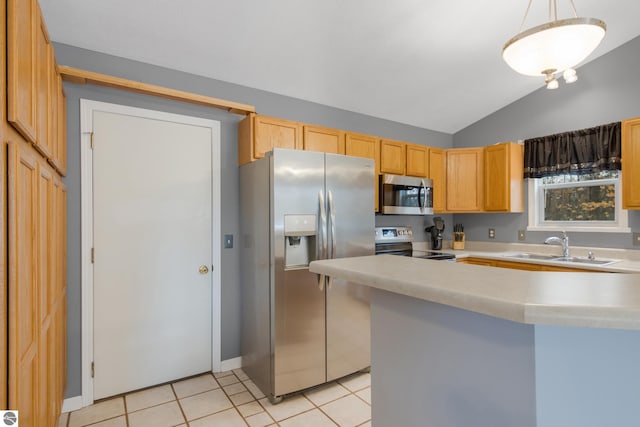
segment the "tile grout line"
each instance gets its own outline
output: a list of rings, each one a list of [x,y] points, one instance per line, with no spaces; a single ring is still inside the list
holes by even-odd
[[[174,382],[170,384],[171,389],[176,399],[175,400],[181,412],[186,425],[189,426],[189,421],[187,418],[179,398],[178,399],[177,393],[174,387],[175,382]]]

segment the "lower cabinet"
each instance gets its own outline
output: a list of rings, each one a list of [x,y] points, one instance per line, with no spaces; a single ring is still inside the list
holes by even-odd
[[[492,267],[517,269],[521,270],[538,271],[572,272],[597,272],[597,270],[575,268],[571,267],[564,267],[541,264],[519,262],[515,261],[507,261],[476,257],[470,257],[466,258],[458,258],[456,261],[461,263],[486,266]]]
[[[8,296],[8,407],[20,410],[20,426],[56,426],[61,409],[66,378],[66,206],[66,191],[60,177],[40,154],[36,152],[32,145],[22,141],[9,141],[7,164]]]

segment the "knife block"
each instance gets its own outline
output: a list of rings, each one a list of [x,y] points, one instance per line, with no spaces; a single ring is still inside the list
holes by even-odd
[[[465,233],[463,232],[454,232],[454,238],[452,243],[452,247],[455,251],[455,249],[460,249],[460,250],[464,249],[465,245]]]

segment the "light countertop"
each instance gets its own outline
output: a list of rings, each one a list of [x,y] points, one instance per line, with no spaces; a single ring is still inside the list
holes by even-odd
[[[381,255],[316,261],[311,263],[309,271],[342,278],[383,290],[526,324],[535,324],[640,330],[640,274],[617,274],[592,272],[540,272],[478,266],[452,262],[421,259],[389,255]],[[466,256],[471,256],[474,251],[468,251]],[[499,259],[508,260],[504,255]]]

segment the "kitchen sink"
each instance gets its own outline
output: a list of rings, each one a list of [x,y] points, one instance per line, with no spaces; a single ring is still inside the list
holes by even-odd
[[[617,260],[601,259],[591,259],[584,257],[560,257],[556,255],[530,254],[531,253],[517,253],[513,254],[507,254],[504,256],[508,258],[525,259],[538,260],[557,261],[569,263],[573,263],[593,265],[600,265],[602,266],[611,264],[617,262]]]
[[[505,255],[505,257],[512,258],[524,259],[541,260],[552,260],[558,257],[556,256],[558,255],[547,255],[537,254],[521,253],[517,253],[515,254],[511,254]]]
[[[617,260],[597,259],[593,259],[578,257],[558,257],[551,260],[571,263],[575,263],[595,265],[608,265],[618,261]]]

